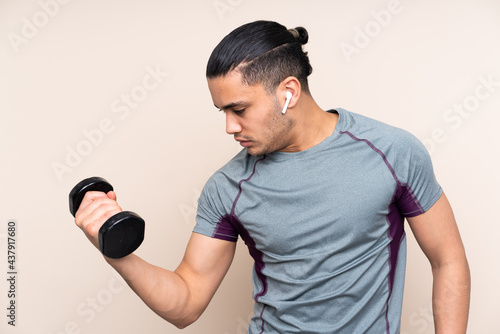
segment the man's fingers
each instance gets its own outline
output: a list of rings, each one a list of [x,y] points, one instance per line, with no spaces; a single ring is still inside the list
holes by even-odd
[[[109,191],[107,194],[108,198],[112,199],[112,200],[116,201],[117,199],[116,193],[113,191]]]
[[[86,207],[78,211],[75,217],[75,222],[78,227],[81,228],[91,242],[97,247],[99,247],[98,237],[101,226],[112,216],[122,211],[117,202],[108,198],[105,193],[103,197],[99,197],[90,202]]]
[[[76,213],[75,214],[75,218],[77,213],[81,211],[82,211],[89,205],[93,202],[99,199],[109,199],[109,197],[104,192],[96,191],[89,191],[85,193],[85,194]],[[115,197],[116,199],[116,194]]]
[[[114,214],[121,212],[121,209],[115,201],[109,200],[108,201],[102,200],[95,200],[90,204],[83,210],[78,212],[75,218],[78,226],[78,222],[80,222],[81,227],[85,228],[85,226],[92,223],[96,221],[103,221],[100,223],[103,223]]]
[[[88,220],[92,221],[104,216],[107,215],[107,212],[114,212],[116,213],[121,211],[121,209],[117,202],[113,200],[106,197],[100,197],[96,198],[89,202],[87,206],[81,209],[76,213],[75,218],[76,221],[88,221]]]
[[[75,221],[76,225],[93,235],[97,235],[94,230],[100,228],[105,221],[115,214],[121,212],[122,210],[115,200],[108,198],[106,194],[101,193],[101,195],[95,196],[89,196],[85,207],[80,208],[75,215]]]

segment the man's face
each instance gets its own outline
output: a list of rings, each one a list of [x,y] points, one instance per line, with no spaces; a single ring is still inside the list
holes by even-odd
[[[286,150],[290,138],[290,130],[293,126],[293,121],[281,113],[284,102],[284,96],[281,104],[276,96],[268,94],[261,84],[250,86],[246,85],[242,82],[241,75],[237,70],[233,70],[225,76],[208,79],[208,85],[215,106],[226,113],[226,132],[231,135],[252,155],[260,155],[276,151]]]

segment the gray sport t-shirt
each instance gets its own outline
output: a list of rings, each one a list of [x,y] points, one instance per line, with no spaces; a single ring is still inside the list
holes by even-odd
[[[251,156],[244,149],[209,179],[200,197],[194,232],[215,238],[232,241],[242,238],[255,262],[253,276],[254,315],[249,325],[248,333],[343,333],[347,334],[368,333],[399,333],[406,259],[406,243],[403,219],[425,213],[437,200],[443,191],[435,179],[430,158],[425,148],[418,139],[405,131],[339,108],[331,111],[339,113],[339,119],[333,134],[319,144],[305,151],[294,153],[275,152],[261,156]]]

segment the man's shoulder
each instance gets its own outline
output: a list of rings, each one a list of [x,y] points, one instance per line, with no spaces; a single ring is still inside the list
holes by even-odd
[[[260,157],[253,156],[249,154],[245,148],[241,150],[221,167],[217,170],[215,174],[228,174],[237,177],[235,174],[241,173],[242,169],[246,169],[246,167],[254,164],[254,162]]]
[[[338,108],[339,116],[345,118],[338,131],[342,134],[348,134],[358,139],[368,142],[378,148],[379,146],[383,147],[388,146],[395,147],[399,147],[403,149],[408,149],[415,146],[421,146],[421,142],[415,135],[404,129],[364,115]]]
[[[212,175],[209,179],[207,184],[216,184],[219,186],[230,183],[231,184],[237,183],[244,178],[253,167],[255,165],[255,161],[263,157],[260,156],[253,156],[249,154],[246,149],[243,149],[228,161],[214,173]]]

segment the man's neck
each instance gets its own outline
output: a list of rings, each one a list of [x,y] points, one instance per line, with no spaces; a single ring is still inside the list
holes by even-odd
[[[317,145],[333,134],[336,125],[338,120],[338,114],[326,112],[319,107],[311,96],[303,95],[300,102],[297,106],[293,116],[295,125],[291,132],[291,143],[283,152],[297,152],[306,150]]]

